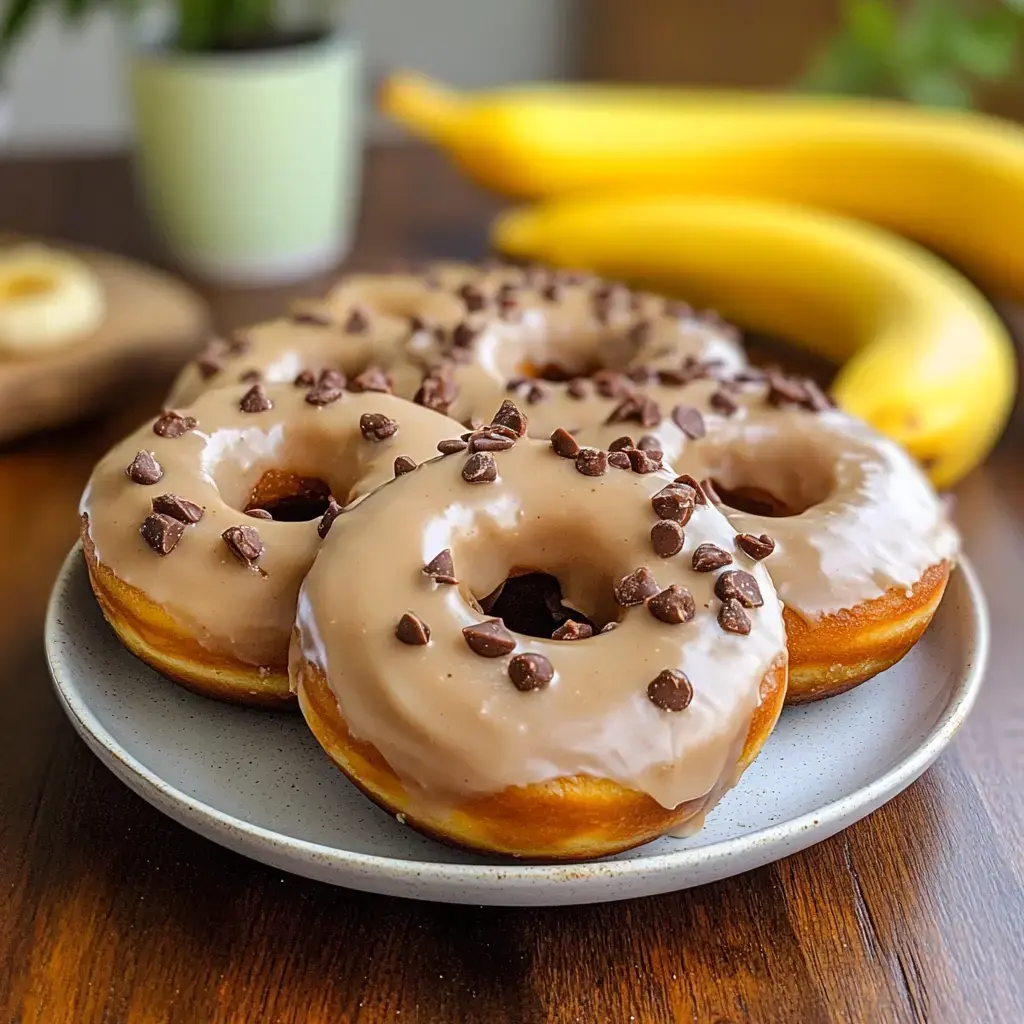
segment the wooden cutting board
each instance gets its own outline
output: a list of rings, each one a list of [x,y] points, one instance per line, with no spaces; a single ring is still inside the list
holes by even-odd
[[[88,415],[115,401],[123,389],[145,377],[167,373],[181,364],[194,352],[209,330],[209,314],[201,298],[179,280],[137,262],[98,251],[41,240],[0,235],[0,246],[38,240],[52,249],[69,251],[86,262],[98,277],[106,300],[105,319],[96,331],[54,351],[35,357],[11,357],[0,354],[0,442],[44,428],[61,425]]]

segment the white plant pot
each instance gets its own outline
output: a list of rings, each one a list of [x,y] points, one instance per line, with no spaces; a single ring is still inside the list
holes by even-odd
[[[300,279],[338,263],[348,250],[360,190],[362,89],[360,49],[344,37],[334,36],[296,47],[247,53],[183,54],[156,48],[136,51],[130,76],[136,121],[136,169],[150,214],[170,250],[186,267],[204,277],[237,284],[282,283]]]

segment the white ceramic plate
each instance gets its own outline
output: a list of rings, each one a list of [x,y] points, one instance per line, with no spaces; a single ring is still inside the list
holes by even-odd
[[[297,714],[242,710],[200,698],[168,682],[124,650],[102,618],[91,592],[79,547],[65,561],[53,592],[46,625],[46,651],[56,690],[75,728],[100,759],[139,795],[182,824],[225,846],[270,865],[327,882],[380,893],[448,902],[505,905],[550,905],[605,901],[666,892],[734,875],[816,844],[871,812],[913,782],[947,745],[971,708],[982,678],[988,647],[987,615],[976,578],[966,563],[955,573],[931,628],[912,653],[897,666],[847,695],[801,708],[787,709],[757,762],[716,809],[700,834],[686,840],[664,839],[618,857],[580,865],[538,867],[462,853],[421,837],[369,802],[329,763]]]

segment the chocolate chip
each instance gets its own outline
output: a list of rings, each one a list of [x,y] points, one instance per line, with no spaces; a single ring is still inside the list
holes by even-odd
[[[732,556],[716,545],[711,543],[702,543],[694,550],[692,558],[692,568],[698,572],[709,572],[714,571],[732,563]]]
[[[325,313],[309,309],[295,310],[291,315],[292,322],[296,324],[324,327],[330,326],[332,322],[331,318]]]
[[[492,431],[485,428],[482,430],[471,433],[468,443],[470,453],[481,452],[507,451],[515,445],[515,439],[497,430]]]
[[[562,290],[555,281],[545,285],[540,289],[540,293],[543,298],[550,302],[558,302],[562,297]]]
[[[498,475],[497,466],[492,455],[488,453],[479,452],[469,456],[462,469],[462,476],[465,481],[473,484],[494,482]]]
[[[454,381],[449,374],[435,371],[424,378],[413,399],[416,403],[432,410],[443,414],[448,412],[449,407],[458,395],[458,389]]]
[[[492,435],[499,435],[507,437],[513,441],[517,441],[520,435],[514,429],[502,424],[492,423],[489,425],[479,425],[473,429],[478,432],[483,430]]]
[[[368,441],[381,442],[393,436],[398,432],[399,424],[382,413],[363,413],[360,418],[359,425],[362,436]]]
[[[551,638],[555,640],[564,641],[574,641],[589,638],[593,636],[593,628],[587,623],[583,623],[568,619],[552,633]]]
[[[653,367],[646,365],[640,365],[630,369],[627,374],[629,378],[633,383],[642,385],[649,383],[655,375],[655,371]]]
[[[256,384],[245,393],[239,403],[240,410],[247,413],[259,413],[273,408],[273,402],[265,392],[260,384]]]
[[[673,520],[684,526],[692,516],[695,504],[695,495],[692,489],[684,484],[673,483],[665,487],[652,496],[651,503],[656,515],[662,520]]]
[[[678,522],[670,519],[663,519],[654,524],[651,529],[650,535],[652,546],[656,554],[663,558],[671,557],[679,553],[683,546],[685,536],[683,528]]]
[[[412,646],[422,646],[428,644],[430,639],[430,629],[425,623],[414,615],[407,613],[400,618],[395,630],[395,635],[401,643]]]
[[[500,619],[493,619],[481,623],[465,627],[462,632],[467,644],[473,652],[483,657],[492,658],[502,657],[516,648],[516,640],[504,626]]]
[[[671,669],[665,669],[648,685],[647,694],[650,701],[660,710],[673,713],[685,710],[691,702],[693,697],[693,688],[685,674]]]
[[[454,573],[454,565],[450,549],[446,548],[440,552],[422,568],[422,572],[434,581],[440,584],[452,585],[458,583]]]
[[[343,508],[334,498],[330,498],[326,509],[317,527],[318,534],[321,539],[325,539],[329,532],[336,518],[343,512]]]
[[[396,478],[411,472],[417,468],[417,463],[410,456],[404,455],[399,455],[394,461],[394,473]]]
[[[242,383],[260,382],[263,378],[263,374],[259,369],[253,368],[244,372],[239,376],[238,381]]]
[[[829,409],[834,408],[835,403],[819,386],[816,382],[807,378],[804,382],[804,388],[806,393],[806,397],[803,404],[809,411],[820,412],[828,411]]]
[[[659,369],[657,372],[658,383],[664,386],[681,386],[690,382],[689,376],[681,370],[669,369]]]
[[[646,599],[655,595],[659,589],[653,575],[647,567],[640,567],[628,575],[621,578],[614,588],[614,596],[616,603],[624,607],[628,607],[642,604]]]
[[[522,437],[527,433],[528,420],[511,400],[505,399],[492,419],[492,424],[504,426],[514,431],[517,436]]]
[[[679,404],[673,408],[671,416],[673,421],[686,436],[691,439],[698,439],[704,437],[706,433],[706,426],[702,415],[696,407]]]
[[[231,553],[243,563],[252,566],[264,552],[264,546],[256,529],[249,526],[232,526],[223,532],[222,537]]]
[[[437,450],[443,455],[449,455],[458,453],[466,450],[468,446],[468,442],[461,439],[446,439],[437,444]]]
[[[272,520],[273,518],[272,514],[267,510],[259,508],[245,509],[245,514],[250,517],[262,520]]]
[[[655,458],[650,453],[637,449],[632,449],[624,453],[627,455],[632,471],[641,474],[646,474],[658,471],[663,467],[660,458]]]
[[[414,334],[431,330],[432,325],[422,317],[414,314],[409,317],[409,325],[410,333]]]
[[[135,484],[150,485],[159,481],[163,475],[163,469],[157,461],[152,453],[140,450],[126,469],[126,474]]]
[[[608,466],[608,454],[602,450],[590,448],[581,448],[575,458],[575,468],[581,474],[590,477],[596,477],[604,475]]]
[[[166,410],[154,421],[153,432],[159,436],[169,438],[177,438],[194,429],[198,424],[197,419],[191,416],[184,416],[174,411]]]
[[[775,547],[775,541],[765,533],[759,536],[744,533],[737,535],[736,540],[737,546],[750,557],[759,561],[771,555]]]
[[[576,458],[580,451],[580,447],[571,433],[562,428],[558,428],[550,435],[550,441],[553,449],[556,454],[564,458]]]
[[[656,402],[648,397],[639,395],[627,395],[612,411],[605,421],[606,425],[621,422],[637,422],[646,427],[658,426],[662,419],[661,412]]]
[[[735,398],[727,391],[721,389],[714,392],[709,399],[709,404],[712,409],[726,417],[730,417],[738,411],[739,406]]]
[[[152,499],[153,512],[168,516],[185,524],[194,524],[201,519],[204,511],[202,507],[174,493],[167,493]]]
[[[698,505],[706,505],[707,503],[703,488],[693,476],[689,474],[682,474],[676,477],[674,482],[686,485],[694,491],[695,497],[695,503]]]
[[[636,447],[632,438],[628,436],[621,436],[610,443],[609,448],[609,452],[615,452],[626,451]]]
[[[614,371],[601,370],[594,374],[591,378],[600,396],[608,398],[619,398],[629,395],[632,391],[632,384],[624,374]]]
[[[622,451],[616,451],[608,453],[608,464],[618,469],[626,470],[630,470],[630,461],[626,452]]]
[[[175,548],[185,531],[185,524],[172,516],[155,512],[145,518],[140,527],[140,533],[144,541],[155,551],[162,556],[167,554]]]
[[[391,394],[392,390],[392,381],[380,368],[370,367],[347,383],[351,391],[359,393],[367,392]]]
[[[768,404],[778,407],[790,404],[801,405],[807,401],[809,396],[804,383],[795,378],[788,377],[778,372],[771,372],[766,375],[768,385],[767,400]]]
[[[515,656],[510,661],[508,671],[511,680],[517,689],[523,692],[535,691],[546,687],[554,677],[554,670],[552,664],[544,655],[529,653]]]
[[[723,602],[718,615],[717,620],[721,628],[725,631],[742,635],[750,634],[751,626],[750,620],[739,601],[731,598]]]
[[[311,370],[306,369],[299,372],[293,382],[296,387],[309,388],[313,386],[316,381],[315,376]]]
[[[208,379],[215,375],[223,370],[224,364],[219,358],[206,356],[197,359],[196,365],[202,379]]]
[[[472,345],[479,331],[466,322],[460,322],[454,329],[452,333],[452,344],[458,348],[467,348]]]
[[[587,384],[584,378],[572,378],[565,391],[569,397],[575,400],[580,400],[586,398],[588,394]]]
[[[353,308],[349,314],[344,324],[343,329],[346,333],[353,334],[365,332],[369,326],[369,320],[365,313],[357,308]]]
[[[343,376],[340,383],[331,378],[323,379],[305,395],[305,400],[308,404],[316,406],[324,406],[334,403],[344,396],[345,381]]]
[[[751,574],[741,570],[731,570],[721,574],[716,581],[715,588],[715,594],[723,601],[733,598],[739,601],[744,607],[749,608],[762,607],[763,599],[757,581]]]
[[[321,387],[344,388],[346,385],[346,376],[339,370],[327,367],[321,370],[317,380],[317,385]]]
[[[670,624],[679,624],[691,621],[695,615],[695,602],[689,591],[685,588],[672,584],[666,589],[657,594],[647,602],[647,608],[654,617],[663,622]]]
[[[472,313],[482,310],[486,304],[486,300],[483,294],[479,289],[472,285],[467,283],[458,289],[457,294],[463,301],[468,312]]]
[[[662,446],[660,441],[655,435],[645,434],[639,438],[636,447],[644,451],[651,453],[656,453],[659,458],[662,454]]]

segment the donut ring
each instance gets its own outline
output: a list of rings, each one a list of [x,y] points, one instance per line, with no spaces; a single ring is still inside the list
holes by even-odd
[[[530,411],[534,436],[546,438],[555,427],[581,425],[581,399],[591,392],[621,398],[634,387],[630,373],[642,380],[659,373],[677,382],[696,372],[697,365],[714,362],[724,370],[738,369],[745,363],[733,330],[712,317],[698,317],[686,306],[585,275],[507,266],[483,269],[462,265],[437,265],[423,275],[359,275],[344,279],[321,303],[304,303],[289,317],[249,328],[227,341],[216,341],[182,372],[167,401],[173,405],[187,404],[203,391],[241,378],[290,382],[301,370],[331,368],[353,378],[372,368],[388,373],[396,393],[467,423],[488,417],[507,394]]]
[[[150,666],[198,693],[248,705],[284,705],[294,703],[287,680],[287,651],[299,586],[339,508],[328,504],[328,495],[351,504],[414,463],[437,455],[437,443],[461,427],[452,420],[385,393],[346,394],[326,381],[315,387],[240,385],[209,392],[183,413],[165,412],[114,447],[96,466],[81,500],[82,539],[92,587],[105,616],[124,644]],[[246,510],[263,509],[261,519]],[[269,508],[281,521],[267,518]]]
[[[587,449],[572,457],[572,445],[560,435],[557,445],[527,439],[436,459],[380,489],[345,517],[345,530],[329,537],[301,589],[289,671],[309,726],[332,759],[365,794],[418,829],[461,847],[535,859],[580,859],[615,853],[678,829],[695,827],[754,758],[777,720],[786,688],[786,647],[781,611],[766,569],[734,548],[735,534],[722,514],[669,473],[638,462],[639,472],[608,465],[606,453]],[[561,626],[557,639],[514,632],[499,625],[497,603],[482,611],[504,579],[541,571],[556,575],[578,624]],[[676,556],[660,558],[651,531],[675,533],[681,540]],[[519,433],[526,427],[509,402],[496,422]],[[715,571],[713,553],[732,554],[732,575]]]
[[[750,550],[764,560],[783,602],[789,642],[789,704],[836,695],[876,675],[902,658],[922,635],[940,601],[958,549],[957,536],[929,483],[903,449],[862,423],[834,409],[813,382],[750,369],[730,380],[699,379],[671,393],[663,388],[644,389],[644,401],[660,402],[665,415],[649,428],[653,441],[676,470],[713,483],[713,497]],[[617,446],[611,435],[630,425],[619,421],[582,431],[581,442]]]

